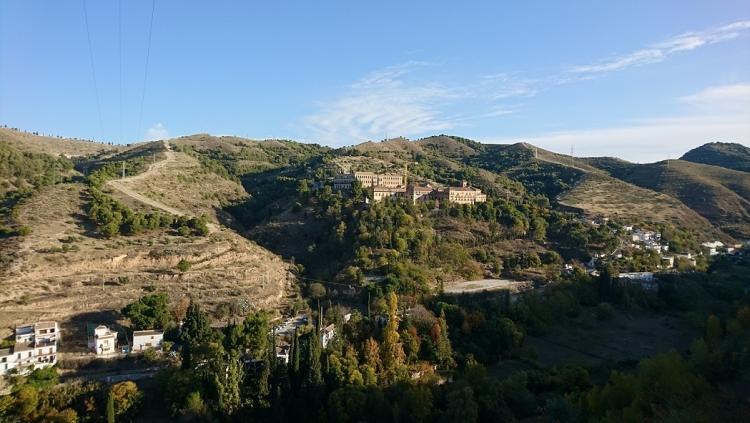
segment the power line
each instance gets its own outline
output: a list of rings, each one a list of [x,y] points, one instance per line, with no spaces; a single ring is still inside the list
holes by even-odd
[[[155,6],[156,0],[152,0],[152,5],[148,36],[148,40],[145,65],[141,99],[139,115],[137,136],[140,136],[141,131],[142,127],[142,120],[145,98],[150,54],[152,36],[152,32],[155,12]]]
[[[87,13],[86,0],[82,0],[85,25],[86,30],[91,71],[92,75],[95,94],[98,117],[100,129],[100,135],[104,141],[104,131],[102,115],[99,95],[94,61],[92,45],[89,26]]]
[[[118,0],[118,31],[119,53],[119,136],[120,142],[122,145],[122,109],[123,111],[122,102],[122,36],[122,0]]]

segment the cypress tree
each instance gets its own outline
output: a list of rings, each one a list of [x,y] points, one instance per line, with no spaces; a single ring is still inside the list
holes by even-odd
[[[296,330],[292,337],[292,343],[290,349],[289,372],[289,377],[291,384],[295,389],[299,388],[300,362],[300,347],[299,338],[297,335]]]
[[[114,398],[111,389],[107,396],[106,411],[106,417],[107,423],[115,423],[115,419]]]
[[[319,334],[316,330],[307,335],[306,361],[305,359],[306,369],[306,384],[311,387],[320,386],[322,383],[322,372],[320,358],[321,350]]]
[[[447,324],[444,311],[442,309],[438,321],[439,335],[436,347],[438,362],[442,365],[448,367],[452,366],[454,362],[452,355],[452,349],[447,330]]]
[[[387,295],[388,311],[388,321],[383,332],[383,340],[380,351],[382,355],[382,362],[386,380],[391,382],[395,382],[403,364],[405,356],[398,331],[399,320],[397,312],[398,306],[396,294],[392,292]]]

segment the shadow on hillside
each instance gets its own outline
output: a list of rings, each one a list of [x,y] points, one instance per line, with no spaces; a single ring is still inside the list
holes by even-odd
[[[95,326],[102,325],[106,325],[111,329],[119,332],[120,337],[124,336],[126,330],[117,322],[123,318],[119,311],[115,310],[102,310],[83,313],[72,316],[72,318],[62,324],[63,336],[60,350],[66,352],[83,352],[87,351],[87,325],[91,325]]]

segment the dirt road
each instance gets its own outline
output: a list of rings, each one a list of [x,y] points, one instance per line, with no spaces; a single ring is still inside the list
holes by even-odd
[[[155,176],[159,170],[171,162],[175,160],[175,155],[167,141],[163,141],[165,148],[165,152],[166,158],[149,166],[147,170],[139,174],[122,179],[112,180],[107,183],[108,186],[140,202],[174,215],[179,216],[183,216],[187,214],[183,212],[153,199],[138,193],[129,188],[128,185],[132,182]]]
[[[525,289],[531,284],[525,281],[517,281],[502,279],[483,279],[472,281],[456,282],[448,284],[444,287],[444,292],[449,294],[468,293],[472,293],[495,290],[508,289],[515,293]]]
[[[144,179],[157,176],[159,170],[176,160],[175,155],[167,141],[163,141],[165,149],[165,159],[150,165],[146,171],[139,174],[122,179],[112,180],[108,182],[108,186],[118,191],[127,196],[147,205],[177,216],[183,216],[188,215],[188,213],[165,204],[137,192],[129,187],[130,183]],[[220,230],[219,226],[213,223],[207,223],[210,233]]]

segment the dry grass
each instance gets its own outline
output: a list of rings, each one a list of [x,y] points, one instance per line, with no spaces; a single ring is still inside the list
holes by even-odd
[[[60,155],[64,155],[68,157],[80,156],[105,152],[112,152],[124,150],[124,146],[117,146],[88,141],[40,136],[29,133],[16,131],[5,128],[0,128],[0,141],[4,141],[25,152],[44,153],[56,156]]]
[[[227,204],[245,200],[248,196],[241,185],[223,178],[204,169],[197,160],[183,153],[174,153],[174,160],[167,162],[147,177],[126,183],[128,188],[177,210],[181,210],[186,214],[195,216],[205,214],[214,222],[218,222],[217,211]],[[142,206],[118,192],[112,192],[115,197],[137,208]]]
[[[717,232],[707,220],[671,196],[635,186],[610,177],[597,174],[587,174],[579,184],[559,198],[562,204],[580,208],[590,215],[622,218],[628,220],[638,220],[651,221],[657,223],[668,223],[676,226],[692,228],[708,233]]]
[[[41,319],[55,319],[65,322],[84,314],[119,309],[143,295],[149,289],[168,293],[173,300],[189,295],[210,309],[225,301],[244,300],[254,307],[270,309],[281,305],[289,288],[287,266],[279,257],[225,228],[214,232],[210,237],[188,239],[163,231],[108,240],[93,237],[84,215],[86,188],[79,184],[63,184],[42,190],[23,205],[19,218],[20,223],[33,229],[33,233],[15,244],[6,240],[1,248],[14,248],[13,259],[0,278],[0,331],[5,332],[14,324]],[[179,273],[175,268],[181,258],[193,264],[189,272]]]

